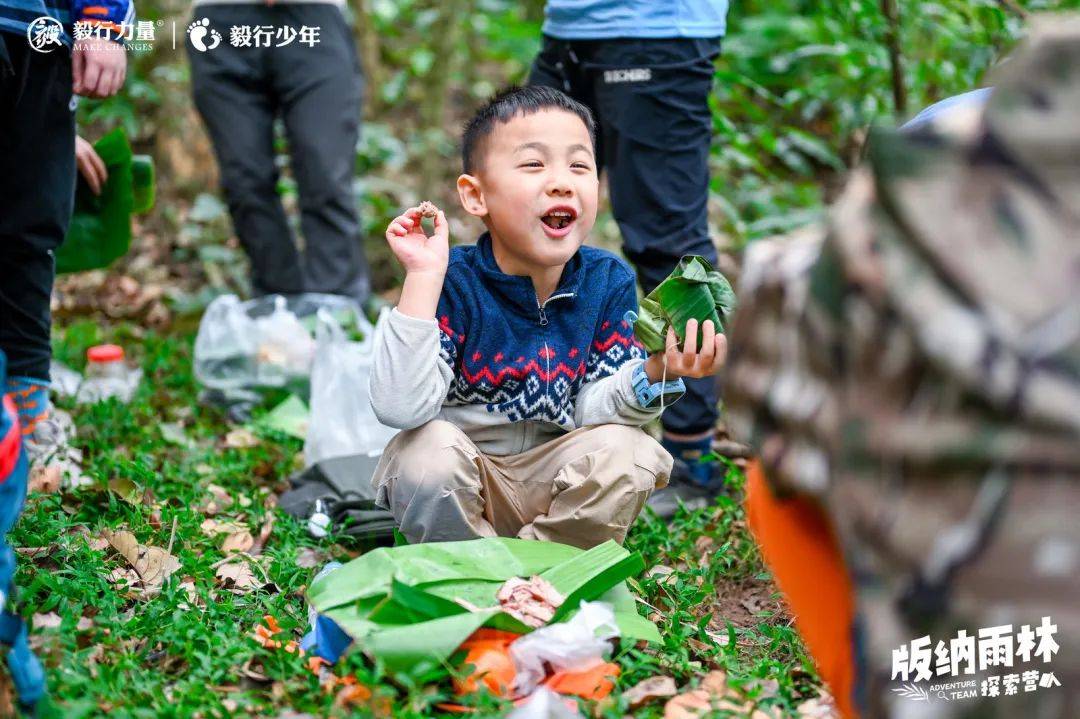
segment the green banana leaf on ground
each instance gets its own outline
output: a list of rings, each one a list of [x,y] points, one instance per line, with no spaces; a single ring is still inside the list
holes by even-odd
[[[668,327],[673,327],[681,347],[685,339],[686,324],[689,319],[697,319],[699,323],[697,347],[701,347],[701,325],[707,320],[712,320],[717,331],[724,332],[724,323],[734,311],[736,304],[735,295],[728,280],[701,256],[688,256],[682,258],[674,271],[640,302],[638,316],[634,324],[634,333],[650,354],[664,350]]]
[[[301,440],[306,440],[307,432],[310,420],[310,410],[304,401],[294,394],[289,394],[282,402],[277,405],[259,420],[249,425],[249,429],[255,430],[265,428],[277,431]]]
[[[147,212],[154,205],[155,185],[153,160],[147,155],[134,155],[125,132],[118,128],[100,138],[93,146],[105,165],[108,175],[100,195],[94,195],[80,174],[77,183],[74,213],[65,240],[56,252],[56,266],[58,274],[106,267],[129,250],[132,237],[131,214]]]
[[[624,580],[644,570],[643,558],[610,540],[587,551],[556,543],[506,538],[489,538],[467,541],[409,545],[374,550],[317,580],[308,591],[308,600],[317,611],[336,622],[369,657],[381,661],[388,671],[418,681],[430,681],[449,672],[452,656],[473,632],[484,626],[523,634],[533,630],[500,609],[495,594],[508,578],[538,576],[548,581],[566,599],[557,609],[552,623],[572,619],[582,601],[600,600],[612,604],[619,629],[624,637],[659,643],[658,628],[637,612],[636,602]]]

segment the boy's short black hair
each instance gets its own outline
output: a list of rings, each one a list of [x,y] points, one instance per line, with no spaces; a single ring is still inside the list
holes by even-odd
[[[516,116],[527,115],[546,109],[560,109],[577,115],[585,125],[595,148],[595,123],[591,112],[588,108],[557,89],[541,86],[530,86],[524,87],[512,86],[499,91],[465,124],[462,141],[463,172],[473,175],[482,158],[483,144],[493,131],[497,123],[506,123]]]

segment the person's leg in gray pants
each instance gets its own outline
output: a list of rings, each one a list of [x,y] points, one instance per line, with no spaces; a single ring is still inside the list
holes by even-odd
[[[329,4],[233,4],[196,7],[195,19],[206,17],[224,39],[218,46],[201,53],[189,45],[195,102],[209,132],[219,164],[222,185],[237,234],[251,261],[253,289],[258,293],[329,292],[366,300],[370,288],[367,267],[360,240],[356,201],[352,190],[356,143],[359,135],[362,77],[353,38],[339,8]],[[278,176],[273,149],[273,121],[279,114],[285,122],[292,171],[298,183],[304,251],[298,250],[276,191]],[[233,47],[229,41],[229,28],[243,25],[319,29],[317,44],[301,44],[299,36],[280,46],[283,37],[273,36],[268,47]]]

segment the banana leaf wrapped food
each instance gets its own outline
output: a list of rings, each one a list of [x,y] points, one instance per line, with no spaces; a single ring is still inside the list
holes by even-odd
[[[650,354],[664,350],[668,327],[673,327],[681,347],[686,338],[686,323],[691,319],[698,320],[698,347],[701,348],[701,327],[706,320],[712,320],[717,332],[724,332],[724,323],[735,310],[736,298],[728,280],[701,256],[683,256],[673,272],[640,302],[639,311],[634,322],[634,333]]]
[[[498,595],[510,579],[537,577],[562,601],[554,609],[549,624],[570,620],[584,601],[600,600],[611,604],[622,637],[659,643],[658,628],[638,613],[635,600],[624,580],[644,570],[643,558],[610,540],[587,551],[557,543],[507,538],[486,538],[468,541],[410,545],[376,549],[321,577],[308,589],[308,598],[315,611],[336,623],[368,657],[381,662],[388,672],[417,681],[431,681],[446,675],[463,643],[481,627],[526,634],[537,628],[522,621],[501,604]]]
[[[99,195],[95,195],[80,175],[77,183],[74,213],[65,239],[56,252],[56,271],[61,274],[106,267],[129,250],[132,238],[131,215],[148,212],[153,206],[155,199],[155,178],[153,161],[149,156],[133,154],[127,135],[120,127],[102,136],[93,146],[107,168],[108,176]]]

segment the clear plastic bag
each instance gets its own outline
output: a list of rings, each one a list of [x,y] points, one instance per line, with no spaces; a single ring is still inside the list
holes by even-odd
[[[314,293],[295,295],[269,295],[242,302],[234,295],[224,295],[214,300],[207,309],[200,324],[194,347],[194,372],[200,383],[214,390],[230,390],[261,387],[282,387],[296,380],[306,380],[310,373],[315,347],[313,336],[316,315],[321,309],[338,324],[348,330],[370,328],[356,302],[348,297]]]
[[[265,386],[284,386],[291,378],[309,375],[315,350],[315,341],[295,313],[288,309],[285,297],[280,295],[273,298],[273,311],[268,315],[254,318],[254,327],[258,345],[256,356],[257,384]]]
[[[316,349],[311,375],[311,414],[304,451],[307,466],[334,457],[353,455],[379,455],[398,430],[380,424],[371,406],[368,386],[377,338],[387,315],[385,309],[374,329],[363,319],[362,326],[367,325],[363,342],[350,342],[338,324],[323,311],[319,312],[316,330]]]
[[[569,621],[548,625],[521,637],[510,645],[510,653],[516,667],[516,676],[513,688],[514,696],[528,695],[549,673],[546,664],[554,672],[563,670],[578,671],[603,661],[611,647],[610,640],[620,636],[612,607],[609,603],[583,601],[577,614]]]
[[[225,295],[215,299],[208,307],[200,323],[194,346],[194,373],[199,382],[208,387],[225,390],[250,386],[255,384],[257,344],[254,322],[248,315],[238,297],[234,295]]]
[[[582,715],[576,709],[572,709],[565,698],[545,687],[539,687],[527,701],[508,715],[506,719],[583,719]]]

